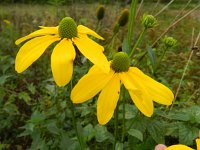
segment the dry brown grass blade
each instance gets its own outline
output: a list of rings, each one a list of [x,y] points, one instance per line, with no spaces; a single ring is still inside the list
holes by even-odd
[[[156,44],[168,31],[176,25],[182,20],[190,14],[195,10],[199,8],[200,6],[200,4],[198,5],[194,8],[188,12],[180,18],[174,22],[160,35],[152,45],[152,47],[155,47]]]
[[[177,89],[175,95],[174,99],[171,106],[169,110],[169,113],[171,111],[174,105],[176,99],[179,93],[183,80],[186,74],[186,72],[188,68],[189,63],[193,55],[194,51],[192,48],[197,45],[198,42],[200,38],[200,32],[199,32],[197,37],[196,38],[194,45],[193,42],[194,37],[193,39],[194,35],[194,28],[192,34],[191,45],[192,45],[190,49],[191,49],[191,51],[189,55],[189,57],[185,66],[184,69],[183,73],[181,78]]]

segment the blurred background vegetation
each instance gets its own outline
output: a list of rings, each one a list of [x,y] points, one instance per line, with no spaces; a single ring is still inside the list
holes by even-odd
[[[72,115],[68,108],[70,103],[65,99],[69,99],[68,87],[58,90],[53,81],[50,66],[50,62],[51,48],[48,49],[43,56],[22,74],[17,74],[14,69],[14,65],[15,57],[19,49],[15,44],[15,40],[38,29],[38,26],[57,26],[60,20],[65,16],[69,16],[75,19],[78,24],[83,24],[94,30],[97,29],[98,21],[96,17],[96,10],[100,4],[105,4],[105,15],[97,32],[106,39],[100,43],[106,47],[106,52],[110,49],[120,50],[123,45],[123,40],[126,35],[127,30],[127,26],[121,28],[112,46],[106,45],[113,33],[113,27],[121,11],[126,8],[130,8],[129,1],[117,0],[103,0],[99,1],[89,0],[0,0],[0,149],[15,149],[19,150],[28,149],[35,150],[39,149],[43,150],[48,149],[57,150],[55,149],[68,150],[81,149],[72,126]],[[200,66],[200,58],[196,50],[190,61],[173,109],[171,110],[162,106],[156,106],[155,112],[153,118],[147,118],[138,112],[132,103],[126,105],[126,126],[130,127],[125,138],[126,143],[117,143],[116,149],[145,150],[151,150],[158,143],[174,144],[179,142],[195,148],[194,140],[198,135],[198,131],[200,128]],[[170,29],[167,35],[172,36],[178,41],[177,46],[167,51],[165,56],[156,74],[152,74],[152,57],[146,55],[136,66],[152,77],[170,87],[175,94],[176,92],[195,39],[200,31],[200,10],[198,9]],[[78,122],[77,126],[86,148],[91,150],[100,149],[110,149],[113,142],[113,120],[106,126],[99,126],[96,119],[96,101],[90,101],[81,105],[77,105],[75,114]],[[148,32],[144,39],[136,57],[139,57],[142,50],[147,50],[147,45],[151,45],[166,29],[174,20],[179,13],[182,16],[199,4],[199,0],[192,0],[186,9],[182,10],[188,2],[188,0],[175,0],[167,9],[157,16],[158,22],[158,26]],[[134,28],[133,44],[136,41],[141,30],[141,17],[144,13],[155,14],[161,10],[170,0],[145,0],[137,14],[137,19]],[[75,84],[78,79],[86,73],[90,64],[88,63],[84,65],[80,62],[76,62],[75,71]],[[151,49],[154,55],[158,58],[162,55],[163,49],[163,43],[159,40],[159,44]]]

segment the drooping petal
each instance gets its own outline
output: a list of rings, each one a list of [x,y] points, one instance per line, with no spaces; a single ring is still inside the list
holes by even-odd
[[[162,84],[154,80],[148,76],[146,75],[141,71],[138,68],[134,67],[130,67],[130,72],[131,72],[136,75],[135,76],[137,80],[140,80],[141,84],[143,84],[147,90],[153,101],[154,101],[161,104],[167,105],[171,105],[172,102],[174,98],[174,96],[171,90]]]
[[[198,139],[200,138],[196,139],[197,150],[200,150],[200,139]]]
[[[112,117],[115,109],[116,108],[120,93],[120,80],[117,75],[114,75],[113,77],[103,89],[100,94],[97,103],[97,113],[98,121],[101,125],[105,125]]]
[[[56,45],[52,53],[51,58],[51,65],[53,76],[55,81],[58,86],[65,86],[71,79],[73,71],[73,62],[75,58],[75,50],[72,44],[71,40],[63,39],[61,42]]]
[[[130,68],[129,71],[127,73],[130,78],[130,80],[135,86],[138,90],[136,90],[128,89],[130,95],[133,101],[136,106],[145,116],[150,117],[153,113],[153,101],[152,101],[150,96],[149,95],[149,94],[143,85],[142,85],[140,80],[136,79],[134,74],[130,72]],[[125,88],[126,86],[128,84],[125,84]]]
[[[176,145],[170,146],[164,150],[193,150],[193,149],[187,146],[179,144],[180,145]]]
[[[81,103],[86,101],[95,96],[99,91],[103,89],[106,84],[110,81],[114,74],[114,72],[112,70],[107,74],[101,71],[97,70],[96,72],[94,71],[92,71],[87,74],[81,78],[77,84],[76,84],[71,93],[71,98],[74,104],[75,103]]]
[[[78,33],[87,34],[91,35],[99,39],[104,40],[104,38],[99,35],[94,31],[82,25],[78,25],[77,30],[78,28]]]
[[[22,42],[31,38],[44,35],[58,34],[58,27],[46,27],[41,29],[40,29],[32,33],[31,33],[28,35],[18,39],[19,40],[16,40],[15,44],[18,45]]]
[[[82,36],[78,38],[74,38],[74,40],[73,40],[76,45],[82,54],[87,58],[93,63],[101,68],[104,72],[108,73],[110,69],[110,67],[108,61],[106,57],[103,53],[102,50],[103,52],[103,47],[99,45],[98,44],[87,37],[86,36]]]
[[[60,38],[56,38],[48,35],[48,36],[37,37],[29,41],[22,46],[17,54],[15,62],[15,70],[19,73],[23,72],[25,70],[35,61],[43,54],[46,48],[54,42],[60,40]]]
[[[126,89],[133,90],[140,90],[138,89],[137,89],[133,82],[132,82],[130,74],[129,74],[125,72],[120,72],[122,73],[118,73],[118,75],[121,81],[124,85],[126,88]]]

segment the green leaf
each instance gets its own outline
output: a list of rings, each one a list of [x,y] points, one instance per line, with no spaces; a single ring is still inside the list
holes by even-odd
[[[143,135],[141,131],[134,129],[130,129],[128,132],[128,134],[134,137],[135,137],[141,141],[143,141]]]
[[[4,75],[0,77],[0,85],[4,85],[8,79],[9,78],[13,75]]]
[[[60,150],[67,150],[65,149],[69,148],[69,146],[73,145],[74,141],[69,138],[67,133],[63,133],[61,137],[61,140],[59,146]]]
[[[28,104],[30,104],[31,99],[28,93],[24,92],[20,92],[18,95],[19,99],[23,100]]]
[[[136,107],[134,105],[130,104],[125,104],[125,119],[131,119],[135,118],[136,115],[138,111]]]
[[[28,90],[32,93],[30,94],[35,94],[36,90],[35,85],[34,87],[33,83],[29,84],[27,86]]]
[[[198,137],[199,129],[191,125],[181,124],[179,127],[179,142],[186,145],[192,145],[194,140]]]
[[[94,136],[95,138],[95,130],[91,124],[89,124],[83,128],[83,132],[84,138],[87,140],[85,141],[90,141]]]
[[[147,45],[147,49],[148,55],[153,69],[154,67],[155,69],[156,63],[156,57],[154,52],[151,46]]]
[[[123,143],[121,143],[117,142],[115,146],[115,150],[123,150]]]
[[[157,120],[155,120],[149,119],[147,130],[155,141],[158,143],[164,143],[165,129],[164,125],[160,122]]]
[[[29,122],[34,123],[39,123],[45,120],[45,118],[44,114],[36,110],[36,111],[33,112],[30,120],[29,121]]]
[[[53,120],[47,123],[47,128],[50,132],[54,134],[59,135],[61,131],[57,126],[55,120]]]
[[[98,125],[95,126],[95,130],[96,132],[95,137],[97,142],[102,142],[109,138],[109,132],[108,132],[106,127],[104,126],[102,126],[98,124]]]

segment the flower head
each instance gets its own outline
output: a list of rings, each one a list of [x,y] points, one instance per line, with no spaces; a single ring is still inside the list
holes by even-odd
[[[161,104],[168,105],[172,103],[174,96],[170,89],[158,82],[154,80],[146,75],[136,67],[130,67],[129,58],[127,54],[123,52],[118,52],[114,57],[110,64],[110,73],[105,73],[101,70],[95,65],[91,68],[87,74],[80,79],[73,89],[71,93],[71,98],[74,103],[81,103],[86,101],[90,99],[100,92],[97,103],[97,116],[99,123],[103,125],[107,123],[112,117],[118,101],[120,93],[120,85],[123,84],[128,91],[133,101],[138,109],[145,115],[149,117],[153,114],[153,101]]]
[[[91,35],[99,39],[103,40],[103,38],[96,33],[90,29],[82,25],[77,26],[74,20],[69,17],[65,17],[67,18],[62,19],[58,27],[39,27],[42,28],[26,36],[21,38],[16,41],[16,45],[28,40],[20,49],[16,57],[15,64],[15,70],[19,73],[24,71],[44,53],[45,49],[53,43],[59,41],[53,50],[51,57],[51,67],[53,75],[55,81],[58,86],[65,86],[71,79],[73,71],[73,62],[76,55],[74,45],[79,49],[81,53],[93,63],[100,67],[100,68],[106,72],[108,72],[109,68],[107,59],[103,53],[104,48],[86,36]]]

